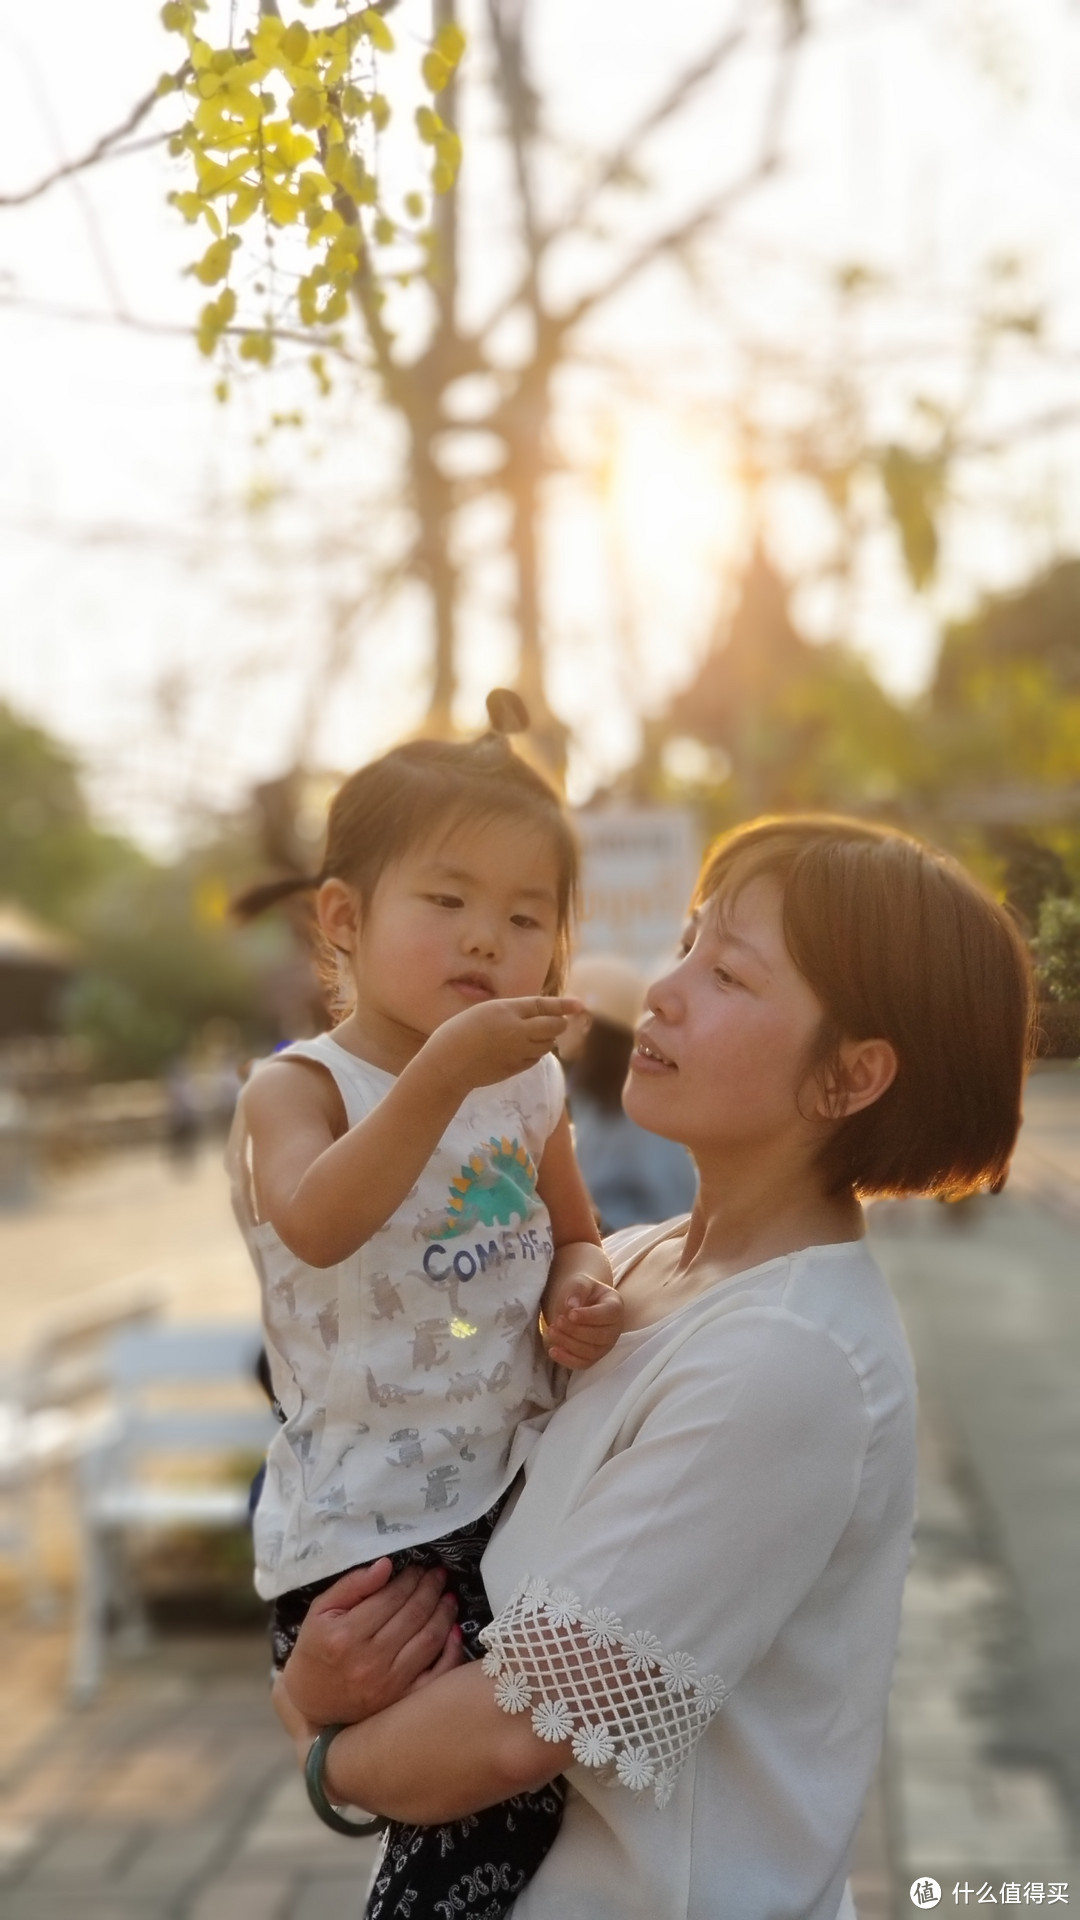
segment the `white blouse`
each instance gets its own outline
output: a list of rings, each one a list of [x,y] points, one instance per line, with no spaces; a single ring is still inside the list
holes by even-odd
[[[885,1280],[862,1241],[805,1249],[728,1278],[664,1321],[624,1336],[604,1361],[574,1376],[487,1551],[482,1567],[495,1618],[485,1635],[498,1701],[508,1713],[528,1711],[541,1738],[574,1740],[565,1821],[554,1848],[513,1908],[517,1920],[838,1920],[852,1840],[880,1748],[913,1520],[915,1479],[914,1376],[905,1337]],[[608,1245],[618,1275],[673,1227],[618,1234]]]

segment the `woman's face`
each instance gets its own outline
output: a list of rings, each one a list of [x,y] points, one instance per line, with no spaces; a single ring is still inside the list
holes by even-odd
[[[805,1064],[824,1013],[820,1002],[794,964],[783,939],[781,887],[768,876],[749,881],[721,914],[715,903],[706,903],[687,930],[685,954],[675,968],[650,988],[624,1095],[625,1110],[643,1127],[685,1143],[699,1157],[791,1141],[793,1145],[817,1137],[822,1121],[805,1086]]]

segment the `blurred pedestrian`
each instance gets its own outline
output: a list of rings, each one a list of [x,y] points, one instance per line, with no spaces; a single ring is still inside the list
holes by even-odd
[[[190,1066],[184,1056],[177,1056],[170,1065],[165,1077],[166,1109],[166,1147],[173,1166],[180,1171],[189,1171],[196,1157],[200,1133],[201,1118],[196,1085]]]
[[[616,955],[583,955],[571,967],[569,991],[584,1003],[586,1013],[572,1017],[557,1050],[568,1072],[570,1106],[578,1158],[604,1234],[637,1224],[652,1224],[687,1213],[692,1207],[698,1183],[693,1164],[684,1146],[641,1128],[624,1112],[621,1095],[627,1079],[636,1026],[644,1007],[645,981],[629,963]]]

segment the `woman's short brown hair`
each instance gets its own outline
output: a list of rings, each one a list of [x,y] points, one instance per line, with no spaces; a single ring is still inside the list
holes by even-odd
[[[759,820],[725,835],[706,856],[694,904],[730,902],[750,880],[771,875],[782,889],[784,939],[794,962],[821,1002],[826,1015],[809,1069],[826,1074],[841,1039],[886,1038],[898,1054],[897,1078],[873,1105],[836,1123],[820,1155],[828,1193],[854,1190],[867,1197],[921,1193],[958,1198],[987,1185],[996,1190],[1003,1184],[1020,1122],[1022,1087],[1032,1028],[1031,966],[1026,947],[1005,909],[953,859],[905,834],[843,817],[800,816]]]

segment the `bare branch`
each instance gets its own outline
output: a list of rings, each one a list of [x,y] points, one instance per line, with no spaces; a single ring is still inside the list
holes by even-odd
[[[659,258],[678,250],[726,215],[779,168],[779,138],[795,72],[795,55],[803,33],[797,23],[788,31],[778,62],[775,82],[765,116],[759,157],[741,178],[706,198],[695,211],[640,247],[606,281],[586,294],[550,322],[561,336],[575,328],[587,315],[621,291]]]
[[[550,236],[541,233],[537,219],[531,169],[531,137],[535,124],[535,99],[525,74],[523,35],[520,8],[516,25],[511,29],[504,16],[504,0],[488,0],[488,16],[495,48],[506,121],[518,192],[527,263],[518,298],[523,298],[537,317],[540,307],[538,273],[543,250]]]
[[[156,85],[139,100],[123,122],[102,136],[79,158],[63,163],[31,187],[15,193],[0,194],[0,206],[17,206],[26,204],[40,197],[58,182],[112,157],[120,157],[115,152],[118,143],[138,127],[154,106],[163,96]],[[188,74],[190,64],[186,61],[171,77],[175,85],[181,84]],[[136,151],[152,142],[137,142],[125,151]]]
[[[560,220],[559,225],[544,235],[542,244],[547,245],[559,230],[574,230],[586,221],[593,203],[605,188],[617,182],[629,169],[638,150],[649,136],[660,129],[688,102],[701,86],[714,77],[734,54],[746,38],[747,25],[745,19],[739,26],[726,28],[695,64],[684,71],[654,105],[611,152],[595,177],[583,190],[577,201]]]
[[[55,303],[23,298],[0,292],[0,310],[35,314],[77,324],[115,326],[151,335],[190,339],[195,331],[194,325],[150,320],[124,312],[106,312],[68,307]],[[370,363],[346,349],[332,333],[322,338],[306,331],[276,327],[272,329],[274,340],[300,346],[310,351],[313,346],[351,365],[367,367]],[[261,335],[265,330],[260,326],[230,325],[223,330],[227,336],[240,339],[250,335]]]

